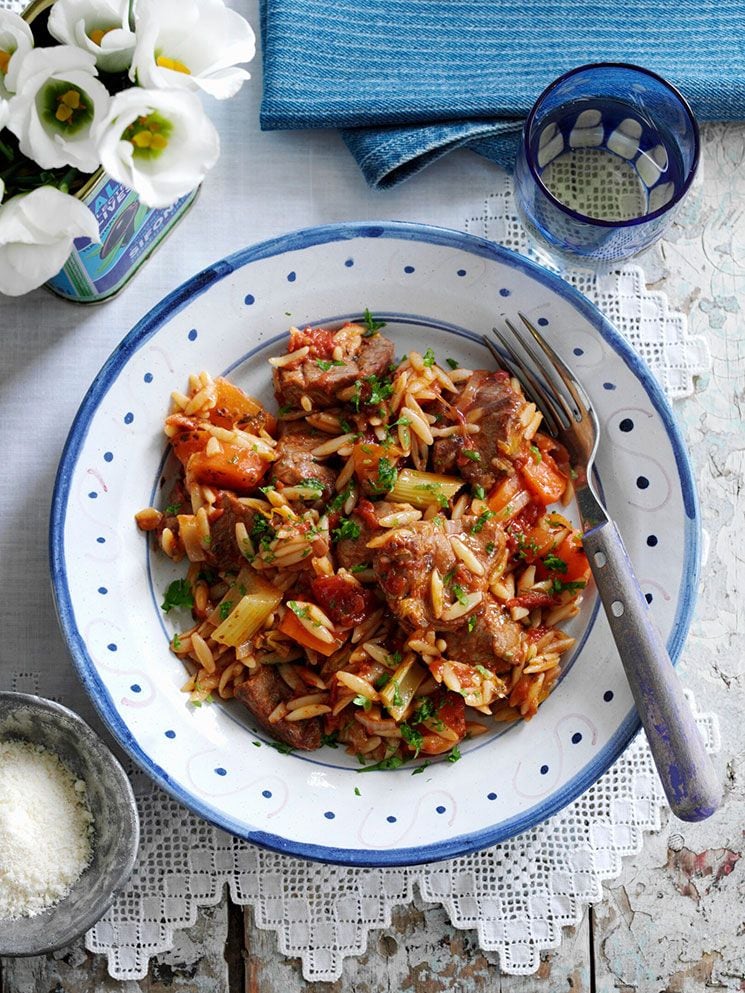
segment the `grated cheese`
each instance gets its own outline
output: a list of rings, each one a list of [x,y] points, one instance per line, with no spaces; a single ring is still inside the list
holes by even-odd
[[[65,896],[92,859],[93,818],[87,803],[85,782],[76,779],[59,757],[45,748],[25,741],[0,740],[0,918],[13,918],[38,914]]]

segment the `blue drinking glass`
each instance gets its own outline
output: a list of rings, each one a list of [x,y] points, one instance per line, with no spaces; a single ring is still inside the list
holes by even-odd
[[[673,86],[650,70],[627,64],[602,63],[579,67],[558,78],[541,94],[527,118],[515,173],[515,196],[520,215],[529,232],[551,253],[594,267],[622,261],[649,247],[669,225],[693,181],[699,161],[700,145],[698,125],[686,100]]]

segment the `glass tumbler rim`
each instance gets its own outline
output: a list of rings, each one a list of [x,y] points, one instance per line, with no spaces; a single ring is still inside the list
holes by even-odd
[[[599,228],[629,228],[648,223],[669,211],[681,201],[690,189],[698,169],[700,154],[700,129],[689,102],[676,86],[654,71],[632,63],[616,62],[600,62],[583,64],[567,71],[548,84],[536,99],[527,117],[523,131],[523,152],[527,166],[535,182],[549,201],[562,212],[576,221]],[[572,77],[582,72],[597,69],[625,69],[650,77],[665,87],[680,104],[692,127],[693,141],[693,157],[684,182],[680,189],[670,201],[652,212],[628,220],[610,221],[594,218],[570,208],[555,197],[544,183],[536,168],[530,151],[528,138],[539,106],[552,91]]]

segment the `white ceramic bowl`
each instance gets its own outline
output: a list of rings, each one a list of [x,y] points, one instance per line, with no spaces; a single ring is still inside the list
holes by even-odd
[[[86,688],[119,741],[155,780],[194,811],[231,832],[283,852],[333,862],[374,865],[404,864],[446,858],[498,842],[547,818],[591,785],[613,763],[639,727],[636,712],[604,617],[591,593],[573,628],[579,643],[558,687],[534,718],[464,744],[459,763],[438,762],[416,777],[410,768],[365,774],[341,749],[285,756],[270,748],[246,711],[236,702],[192,708],[179,690],[185,671],[167,648],[174,628],[158,607],[168,582],[184,572],[160,555],[152,555],[132,522],[135,511],[158,500],[166,450],[161,428],[172,388],[184,389],[189,372],[205,369],[229,376],[253,394],[272,403],[268,356],[282,349],[288,325],[325,324],[360,315],[366,307],[385,322],[399,354],[432,346],[441,361],[449,355],[470,368],[492,366],[481,339],[500,315],[523,311],[535,322],[584,382],[603,427],[597,468],[611,514],[615,517],[674,660],[687,633],[697,583],[698,529],[695,492],[682,442],[664,395],[642,362],[596,309],[557,276],[496,245],[454,231],[403,224],[345,224],[303,231],[244,250],[195,276],[150,312],[118,347],[94,382],[77,416],[60,464],[51,523],[52,571],[62,627]]]

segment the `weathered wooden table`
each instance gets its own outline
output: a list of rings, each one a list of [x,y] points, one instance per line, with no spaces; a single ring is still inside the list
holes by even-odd
[[[620,878],[606,886],[603,901],[587,912],[578,928],[567,930],[561,949],[545,956],[536,977],[505,977],[468,932],[454,931],[441,908],[421,904],[397,910],[390,929],[372,935],[366,956],[345,962],[343,979],[333,984],[307,984],[297,963],[278,954],[274,933],[256,930],[250,914],[224,900],[219,906],[203,910],[195,927],[178,933],[174,950],[154,960],[146,980],[121,984],[108,977],[104,960],[86,953],[81,942],[51,957],[0,962],[2,993],[76,993],[193,991],[197,993],[292,993],[296,990],[365,993],[388,990],[434,993],[497,990],[514,993],[591,993],[702,993],[713,990],[745,990],[745,798],[744,661],[739,639],[745,632],[745,547],[742,536],[745,531],[745,325],[745,125],[708,125],[704,129],[704,182],[662,246],[665,272],[654,287],[665,291],[673,308],[688,313],[692,331],[707,337],[713,357],[712,374],[700,383],[696,395],[677,405],[696,470],[708,551],[694,624],[679,668],[684,682],[694,688],[700,709],[718,712],[724,745],[717,762],[727,789],[726,807],[708,822],[694,827],[670,820],[657,835],[649,836],[641,854],[626,864]]]

